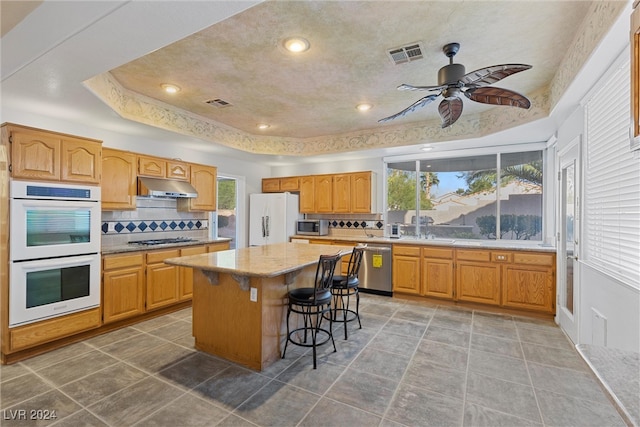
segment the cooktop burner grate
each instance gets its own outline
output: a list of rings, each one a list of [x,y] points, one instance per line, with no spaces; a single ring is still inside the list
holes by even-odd
[[[194,241],[194,239],[188,238],[167,238],[163,239],[151,239],[147,240],[133,241],[129,242],[129,244],[144,245],[156,245],[167,244],[178,243],[189,242]]]

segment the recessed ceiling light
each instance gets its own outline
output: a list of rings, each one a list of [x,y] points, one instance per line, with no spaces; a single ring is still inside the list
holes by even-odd
[[[161,86],[164,91],[170,94],[174,94],[180,91],[181,90],[180,87],[177,86],[172,84],[162,84]]]
[[[358,104],[356,107],[357,110],[363,112],[370,110],[372,107],[372,105],[367,103],[360,103],[362,104]]]
[[[434,148],[430,145],[425,145],[420,149],[423,151],[429,151],[433,149]]]
[[[300,53],[308,50],[310,46],[309,41],[301,37],[290,37],[284,40],[283,45],[288,51],[295,53]]]
[[[267,129],[271,126],[270,125],[262,123],[257,125],[258,129],[262,130],[266,130]]]

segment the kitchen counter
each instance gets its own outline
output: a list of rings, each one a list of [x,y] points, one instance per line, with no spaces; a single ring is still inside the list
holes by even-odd
[[[539,242],[529,241],[493,240],[466,240],[444,239],[416,239],[412,237],[393,238],[360,236],[323,236],[293,235],[290,239],[320,240],[353,242],[377,244],[396,244],[407,245],[430,246],[441,246],[457,248],[499,249],[519,251],[529,251],[550,252],[555,253],[557,249],[553,246],[545,245]]]
[[[114,245],[102,245],[101,250],[102,255],[131,252],[155,250],[156,249],[164,249],[176,247],[181,247],[202,245],[227,242],[232,240],[229,238],[218,238],[216,239],[203,239],[183,242],[153,245],[147,245],[127,244],[129,243]]]
[[[299,287],[313,286],[319,255],[340,253],[344,255],[352,252],[352,246],[301,245],[294,243],[281,243],[271,245],[243,248],[212,253],[167,259],[164,263],[193,268],[193,333],[197,349],[261,371],[280,358],[282,340],[286,333],[286,295],[288,290]]]

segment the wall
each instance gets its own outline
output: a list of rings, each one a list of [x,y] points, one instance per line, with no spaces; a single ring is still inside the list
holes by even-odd
[[[610,276],[594,269],[580,259],[578,263],[578,271],[579,283],[577,308],[579,317],[578,344],[591,344],[631,351],[640,352],[640,292],[622,283]],[[580,106],[561,125],[558,130],[557,151],[559,152],[577,138],[582,136],[584,125],[584,111]],[[606,319],[606,325],[594,324],[595,318],[593,309]],[[582,164],[586,162],[586,147],[583,142],[582,151]],[[605,344],[601,341],[602,335],[598,329],[604,325]],[[581,251],[584,253],[586,249],[583,244]]]

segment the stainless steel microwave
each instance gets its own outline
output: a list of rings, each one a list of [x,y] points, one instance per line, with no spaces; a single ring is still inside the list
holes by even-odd
[[[297,220],[297,235],[317,235],[321,236],[324,235],[328,235],[328,220],[318,220],[311,219],[307,220]]]

